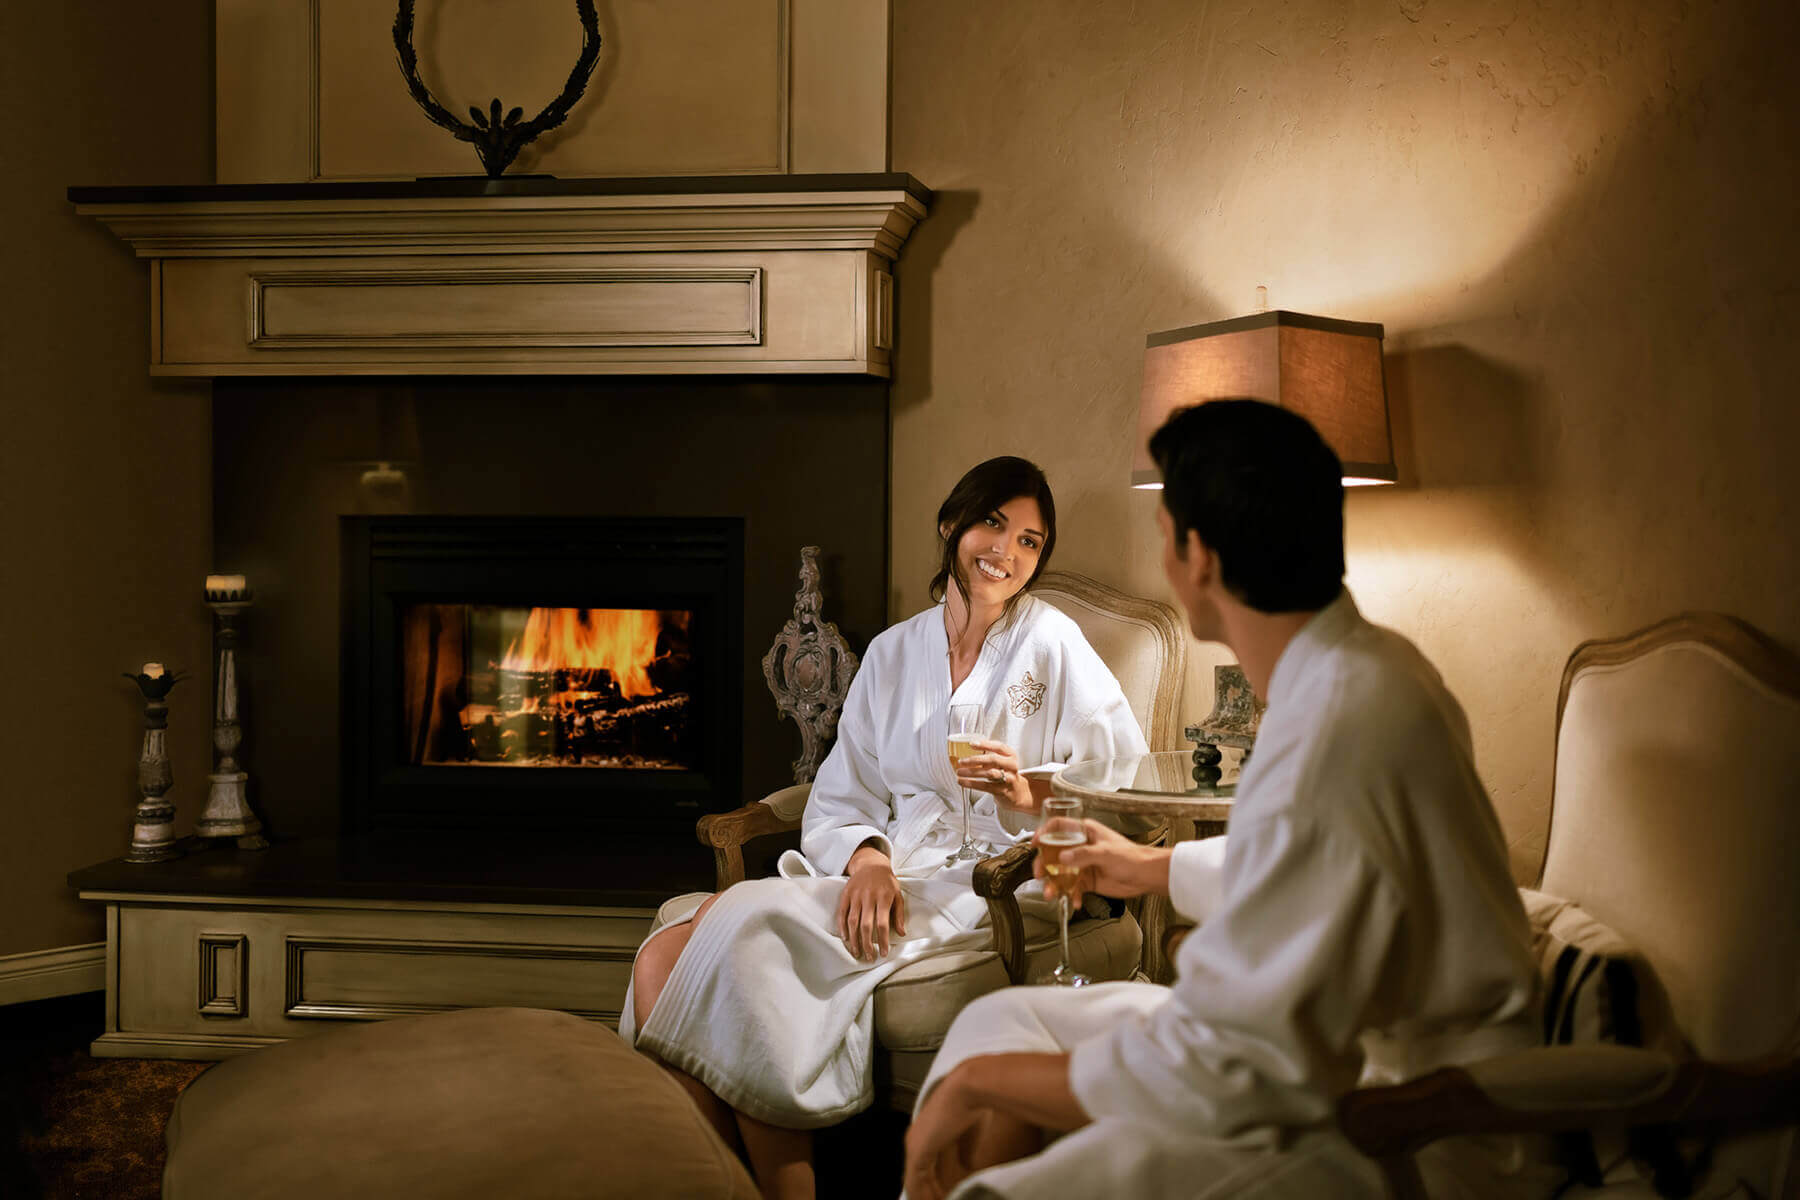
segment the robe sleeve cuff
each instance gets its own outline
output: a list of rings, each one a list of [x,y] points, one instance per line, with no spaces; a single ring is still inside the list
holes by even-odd
[[[870,825],[853,824],[833,828],[815,835],[806,851],[807,857],[824,873],[830,875],[844,875],[850,858],[863,843],[873,840],[892,862],[894,856],[891,842],[883,831]]]
[[[1222,836],[1181,842],[1173,848],[1169,874],[1169,893],[1171,902],[1178,913],[1189,920],[1201,924],[1220,907],[1223,890],[1223,869],[1227,836]]]

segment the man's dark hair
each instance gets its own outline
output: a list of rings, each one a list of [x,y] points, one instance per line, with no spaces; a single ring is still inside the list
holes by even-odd
[[[937,518],[939,529],[950,526],[947,538],[940,533],[940,565],[929,586],[933,600],[943,600],[952,581],[966,600],[969,594],[968,583],[956,558],[956,549],[965,531],[1007,503],[1024,495],[1035,499],[1044,519],[1044,537],[1035,571],[1023,587],[1007,602],[1006,613],[1010,616],[1018,601],[1048,566],[1056,543],[1057,531],[1055,505],[1047,479],[1040,468],[1028,460],[1013,456],[998,456],[972,467],[956,484],[940,506]]]
[[[1185,555],[1189,529],[1219,555],[1223,584],[1253,609],[1269,613],[1317,610],[1333,602],[1344,575],[1342,469],[1338,458],[1311,424],[1298,414],[1258,400],[1232,399],[1205,403],[1176,411],[1150,439],[1150,450],[1164,479],[1163,503],[1173,521],[1177,549]]]

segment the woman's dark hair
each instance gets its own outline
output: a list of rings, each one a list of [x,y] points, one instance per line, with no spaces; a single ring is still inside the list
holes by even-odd
[[[1222,581],[1235,596],[1254,609],[1270,613],[1318,610],[1336,599],[1344,575],[1342,467],[1336,455],[1306,418],[1274,405],[1254,400],[1232,399],[1204,403],[1175,412],[1152,437],[1149,445],[1164,480],[1163,503],[1171,518],[1178,548],[1184,555],[1189,529],[1219,556]]]
[[[941,564],[929,587],[933,601],[944,600],[952,579],[966,600],[969,594],[968,583],[957,560],[956,549],[966,531],[1013,499],[1027,496],[1035,500],[1042,514],[1044,539],[1033,575],[1007,603],[1006,612],[1009,617],[1017,600],[1030,588],[1049,563],[1058,537],[1054,501],[1045,474],[1033,462],[1014,456],[1000,456],[981,463],[970,469],[957,483],[938,509],[937,524],[940,531]],[[948,526],[948,537],[941,533]]]

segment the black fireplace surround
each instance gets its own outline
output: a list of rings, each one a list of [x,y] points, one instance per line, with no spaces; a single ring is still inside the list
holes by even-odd
[[[742,743],[744,528],[738,517],[355,516],[342,518],[342,828],[353,835],[465,830],[595,838],[669,835],[690,840],[697,816],[740,804]],[[689,615],[682,658],[692,666],[680,700],[685,756],[680,767],[529,765],[423,762],[413,752],[403,704],[403,617],[418,604],[533,608],[671,610]]]

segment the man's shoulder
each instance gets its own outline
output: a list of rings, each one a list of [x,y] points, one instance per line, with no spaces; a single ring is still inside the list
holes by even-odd
[[[1308,796],[1328,805],[1340,802],[1346,790],[1357,791],[1379,779],[1391,784],[1465,759],[1469,753],[1467,718],[1433,666],[1408,639],[1392,631],[1365,622],[1319,656],[1277,720],[1265,719],[1265,729],[1278,735],[1269,748],[1284,751],[1297,803],[1306,804]]]
[[[1461,711],[1436,668],[1410,640],[1393,630],[1363,621],[1342,640],[1321,655],[1317,671],[1308,688],[1322,724],[1333,728],[1341,726],[1364,729],[1413,725],[1420,721],[1439,723]]]

